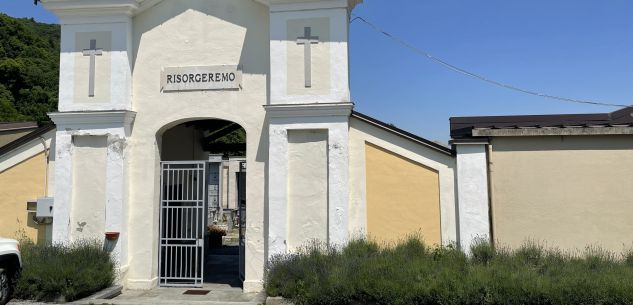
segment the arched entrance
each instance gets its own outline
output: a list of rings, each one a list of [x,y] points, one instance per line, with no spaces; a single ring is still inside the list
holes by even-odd
[[[159,286],[171,286],[201,287],[206,283],[240,287],[244,278],[246,187],[246,132],[238,123],[218,119],[208,119],[184,122],[166,130],[159,136],[161,188],[160,199],[159,268]]]

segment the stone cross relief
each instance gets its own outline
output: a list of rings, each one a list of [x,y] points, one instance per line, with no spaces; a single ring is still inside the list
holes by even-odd
[[[304,37],[297,37],[297,45],[304,45],[304,61],[305,69],[304,67],[305,73],[305,87],[309,89],[312,85],[311,78],[311,69],[312,65],[311,54],[311,44],[319,44],[319,36],[310,36],[312,35],[311,31],[311,27],[304,27]]]
[[[97,49],[96,44],[96,39],[90,39],[90,49],[83,49],[83,56],[90,56],[89,77],[89,97],[95,97],[95,66],[96,56],[102,56],[102,49]]]

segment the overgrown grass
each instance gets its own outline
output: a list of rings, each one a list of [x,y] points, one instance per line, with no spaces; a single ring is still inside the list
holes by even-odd
[[[15,292],[15,298],[42,301],[72,301],[87,296],[104,288],[111,286],[115,278],[114,264],[109,254],[104,250],[101,243],[94,241],[82,241],[66,245],[37,245],[31,242],[22,242],[21,247],[24,267]]]
[[[454,247],[428,247],[415,236],[391,248],[381,248],[376,243],[364,240],[353,241],[343,249],[339,250],[314,244],[306,248],[298,254],[274,257],[267,270],[265,287],[268,295],[288,297],[298,304],[445,304],[456,305],[485,304],[516,305],[545,304],[560,305],[633,304],[633,250],[620,257],[595,247],[586,249],[583,253],[572,254],[554,250],[548,250],[534,243],[527,243],[517,250],[497,249],[485,243],[478,243],[472,247],[470,257]]]

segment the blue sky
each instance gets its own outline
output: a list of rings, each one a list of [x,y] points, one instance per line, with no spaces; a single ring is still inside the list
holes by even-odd
[[[457,66],[509,84],[544,93],[585,100],[593,100],[619,104],[633,104],[633,1],[625,0],[596,1],[592,0],[537,0],[523,1],[489,0],[468,1],[462,0],[366,0],[354,12],[404,40]],[[432,140],[447,141],[449,131],[448,118],[453,116],[567,113],[608,112],[617,108],[560,102],[518,93],[490,85],[448,70],[392,42],[360,22],[351,24],[350,43],[351,91],[357,110]],[[31,17],[44,22],[57,22],[56,18],[28,0],[0,0],[0,10],[12,16]]]

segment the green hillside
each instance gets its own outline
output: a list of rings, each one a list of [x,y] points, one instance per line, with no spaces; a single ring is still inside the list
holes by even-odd
[[[0,122],[36,121],[41,122],[49,120],[46,113],[57,110],[60,29],[59,25],[55,25],[39,23],[32,19],[20,18],[14,18],[0,13]]]

